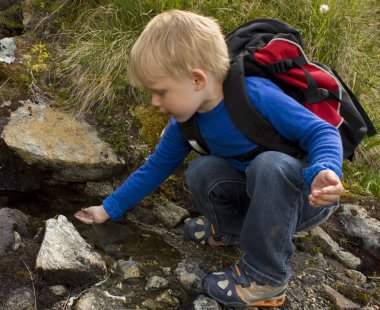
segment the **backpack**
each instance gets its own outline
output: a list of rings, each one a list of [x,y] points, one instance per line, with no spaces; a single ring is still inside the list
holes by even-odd
[[[245,87],[244,76],[256,76],[269,79],[281,88],[284,92],[321,118],[339,129],[343,144],[344,158],[352,160],[356,148],[366,135],[372,136],[377,133],[375,127],[355,96],[335,71],[327,66],[314,62],[309,62],[303,50],[303,40],[299,32],[291,26],[281,21],[274,19],[259,18],[251,20],[230,33],[226,38],[229,54],[231,60],[229,73],[223,85],[224,95],[224,100],[228,112],[233,122],[244,135],[259,146],[252,152],[236,157],[240,160],[252,159],[258,154],[267,150],[279,151],[297,157],[301,157],[305,155],[300,149],[297,143],[288,140],[280,135],[267,120],[263,118],[250,102]],[[209,154],[207,145],[201,136],[194,117],[187,121],[179,124],[181,132],[187,144],[202,155]]]

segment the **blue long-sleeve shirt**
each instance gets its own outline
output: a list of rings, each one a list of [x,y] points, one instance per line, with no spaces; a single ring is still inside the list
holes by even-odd
[[[341,140],[338,130],[312,113],[297,102],[285,94],[280,88],[270,81],[262,78],[254,77],[247,77],[245,81],[248,95],[253,105],[274,127],[282,135],[289,140],[298,142],[299,146],[308,153],[308,165],[303,171],[305,184],[310,185],[313,179],[318,172],[325,169],[332,169],[341,179],[342,175],[341,169],[343,158]],[[154,190],[169,176],[173,173],[191,150],[185,143],[180,131],[178,123],[172,118],[154,152],[143,165],[130,175],[120,187],[103,201],[103,205],[112,220],[120,219],[124,212]],[[196,120],[201,134],[208,146],[211,154],[225,158],[237,169],[243,171],[248,166],[249,161],[244,162],[234,159],[236,156],[247,153],[257,146],[242,134],[233,123],[222,100],[213,110],[203,113],[196,113]]]

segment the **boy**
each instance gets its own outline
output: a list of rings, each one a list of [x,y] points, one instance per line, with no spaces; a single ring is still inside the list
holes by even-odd
[[[251,160],[242,161],[237,159],[239,155],[248,153],[259,146],[244,137],[233,124],[224,106],[222,85],[229,68],[228,52],[224,39],[216,22],[212,19],[187,12],[174,10],[160,14],[151,20],[133,47],[128,70],[130,81],[133,85],[147,87],[152,93],[152,104],[172,117],[155,151],[141,167],[126,179],[122,186],[103,201],[103,205],[90,207],[76,213],[76,217],[85,223],[102,223],[109,219],[116,220],[122,217],[125,211],[159,186],[176,168],[190,151],[180,133],[178,123],[184,122],[194,115],[202,135],[210,150],[211,155],[199,157],[191,162],[186,172],[186,181],[203,216],[187,221],[185,225],[185,236],[195,241],[216,246],[238,244],[245,253],[239,262],[223,272],[210,274],[203,281],[204,288],[209,295],[225,305],[236,307],[255,306],[278,306],[284,303],[285,291],[291,272],[289,260],[293,252],[292,238],[295,231],[306,229],[321,223],[337,208],[339,198],[344,189],[341,183],[342,148],[340,136],[336,128],[323,121],[282,92],[279,88],[268,80],[256,77],[245,78],[248,95],[253,105],[284,137],[297,142],[308,155],[307,162],[282,153],[270,151],[261,153]]]

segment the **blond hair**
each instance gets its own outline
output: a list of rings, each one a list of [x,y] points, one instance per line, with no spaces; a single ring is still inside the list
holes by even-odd
[[[198,68],[202,68],[212,72],[218,81],[223,82],[228,72],[229,66],[228,50],[219,26],[215,20],[211,18],[202,16],[190,12],[175,10],[164,12],[154,17],[147,25],[144,30],[135,43],[131,51],[128,69],[128,77],[131,84],[137,86],[143,86],[153,82],[159,76],[167,76],[173,79],[179,80],[187,75],[188,77],[192,69]]]

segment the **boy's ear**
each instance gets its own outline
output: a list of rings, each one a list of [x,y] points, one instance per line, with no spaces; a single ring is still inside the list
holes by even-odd
[[[193,69],[191,72],[192,79],[195,86],[196,90],[200,90],[204,89],[208,82],[208,78],[205,72],[201,69]]]

